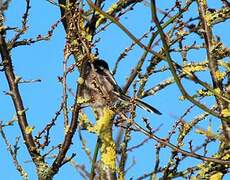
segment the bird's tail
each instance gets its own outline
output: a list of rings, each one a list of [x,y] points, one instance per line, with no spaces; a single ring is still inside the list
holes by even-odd
[[[136,102],[137,106],[138,106],[143,109],[149,111],[147,112],[155,113],[159,115],[163,114],[155,108],[148,104],[144,102],[139,99],[135,99],[134,101]],[[125,101],[129,101],[132,99],[128,96],[123,94],[120,96],[121,100]]]

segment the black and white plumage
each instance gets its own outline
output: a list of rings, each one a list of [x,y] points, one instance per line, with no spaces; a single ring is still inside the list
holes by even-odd
[[[113,76],[109,70],[108,64],[103,60],[96,60],[91,63],[87,61],[85,65],[84,66],[83,73],[84,83],[81,91],[80,92],[80,96],[84,98],[85,99],[89,99],[89,105],[96,109],[105,107],[106,106],[113,106],[118,100],[123,101],[130,103],[133,101],[141,108],[148,111],[152,113],[155,113],[161,115],[161,113],[156,109],[148,104],[144,102],[139,99],[132,99],[128,96],[123,93],[122,90],[117,84]]]

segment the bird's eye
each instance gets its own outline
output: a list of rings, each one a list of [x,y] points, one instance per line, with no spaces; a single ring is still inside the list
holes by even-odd
[[[97,71],[103,71],[104,69],[104,67],[100,66],[97,68]]]

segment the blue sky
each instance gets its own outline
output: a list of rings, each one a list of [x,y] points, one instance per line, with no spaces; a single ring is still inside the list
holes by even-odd
[[[63,52],[65,41],[65,34],[61,23],[55,30],[50,41],[42,42],[29,46],[19,47],[12,51],[12,57],[16,74],[26,80],[31,79],[42,79],[41,83],[26,84],[20,85],[20,89],[24,102],[25,107],[29,109],[27,114],[30,125],[36,127],[34,132],[41,130],[51,119],[60,106],[62,87],[58,81],[57,77],[62,75],[62,70]],[[138,109],[138,113],[151,119],[152,125],[156,129],[161,123],[163,126],[157,134],[162,138],[167,136],[169,130],[175,121],[175,117],[179,117],[190,104],[189,102],[185,102],[177,101],[181,94],[176,86],[172,85],[165,90],[145,99],[145,101],[150,103],[162,112],[162,116],[153,115]],[[23,38],[31,37],[35,37],[40,34],[44,36],[53,24],[60,18],[59,8],[43,0],[41,1],[31,1],[30,17],[28,23],[29,27],[28,32]],[[97,46],[101,58],[106,59],[112,69],[119,55],[132,41],[115,25],[111,25],[109,29],[99,35],[101,39]],[[142,147],[130,153],[127,167],[131,164],[133,156],[137,163],[128,173],[126,177],[137,177],[152,170],[155,157],[154,141],[151,141]],[[139,37],[149,29],[151,23],[150,18],[151,16],[149,7],[140,3],[134,10],[122,17],[121,21],[135,36]],[[136,64],[143,52],[139,47],[135,47],[133,51],[121,62],[115,77],[118,83],[122,86],[129,75],[132,67]],[[9,121],[15,114],[10,97],[3,94],[8,90],[7,84],[3,73],[0,73],[0,121]],[[0,148],[1,160],[0,164],[1,170],[0,178],[21,179],[13,164],[4,144]],[[21,18],[24,12],[25,6],[25,2],[13,0],[6,14],[6,25],[15,27],[20,25]],[[34,171],[34,164],[23,162],[30,159],[24,145],[21,137],[18,159],[29,174],[29,179],[36,179]],[[69,165],[65,165],[55,177],[54,180],[69,179],[80,179],[79,173]],[[74,144],[69,152],[77,152],[76,160],[79,164],[84,163],[89,170],[90,165],[83,151],[79,145],[79,140],[78,135],[75,135]],[[62,142],[63,136],[63,119],[60,117],[57,122],[51,133],[53,137],[52,145]],[[220,37],[229,48],[229,34],[226,26],[230,27],[229,19],[224,25],[216,25],[213,32]],[[21,136],[18,126],[8,127],[4,129],[8,137],[9,141],[13,144],[16,136]],[[145,89],[147,89],[151,87],[170,76],[170,73],[162,73],[160,77],[153,76]],[[87,146],[93,151],[96,139],[96,135],[83,132],[82,133],[87,142]],[[193,51],[189,56],[191,61],[199,61],[205,58],[204,52]],[[133,132],[129,146],[137,144],[143,140],[144,136]],[[72,88],[77,88],[73,85],[79,75],[76,71],[71,74],[68,81]],[[162,163],[167,162],[169,153],[168,148],[162,151]],[[170,1],[161,1],[158,7],[163,8],[171,7]],[[194,4],[187,14],[188,17],[192,14],[198,13]],[[209,5],[214,8],[221,6],[215,1],[210,0]],[[197,107],[191,117],[201,112]],[[188,159],[185,164],[188,165],[195,162]],[[211,145],[209,150],[213,151],[217,148]],[[187,43],[191,45],[193,40],[191,37]],[[13,34],[9,34],[6,38],[10,39]],[[136,122],[142,123],[139,117]],[[220,123],[216,120],[216,127]],[[189,138],[196,139],[196,135]],[[3,144],[2,138],[0,138],[0,143]],[[226,179],[230,178],[230,175],[224,178]],[[205,102],[209,105],[210,101]],[[175,55],[175,58],[181,58]],[[115,133],[118,130],[114,128]],[[72,59],[69,64],[73,63]]]

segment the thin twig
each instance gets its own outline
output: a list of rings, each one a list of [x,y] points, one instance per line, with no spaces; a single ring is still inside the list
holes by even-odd
[[[19,148],[18,145],[19,138],[16,139],[16,142],[14,146],[14,150],[8,141],[6,136],[3,130],[2,123],[1,121],[0,123],[0,133],[7,147],[7,149],[9,152],[13,160],[13,162],[16,168],[20,174],[23,178],[24,180],[28,180],[28,174],[19,163],[17,159],[17,152]]]

